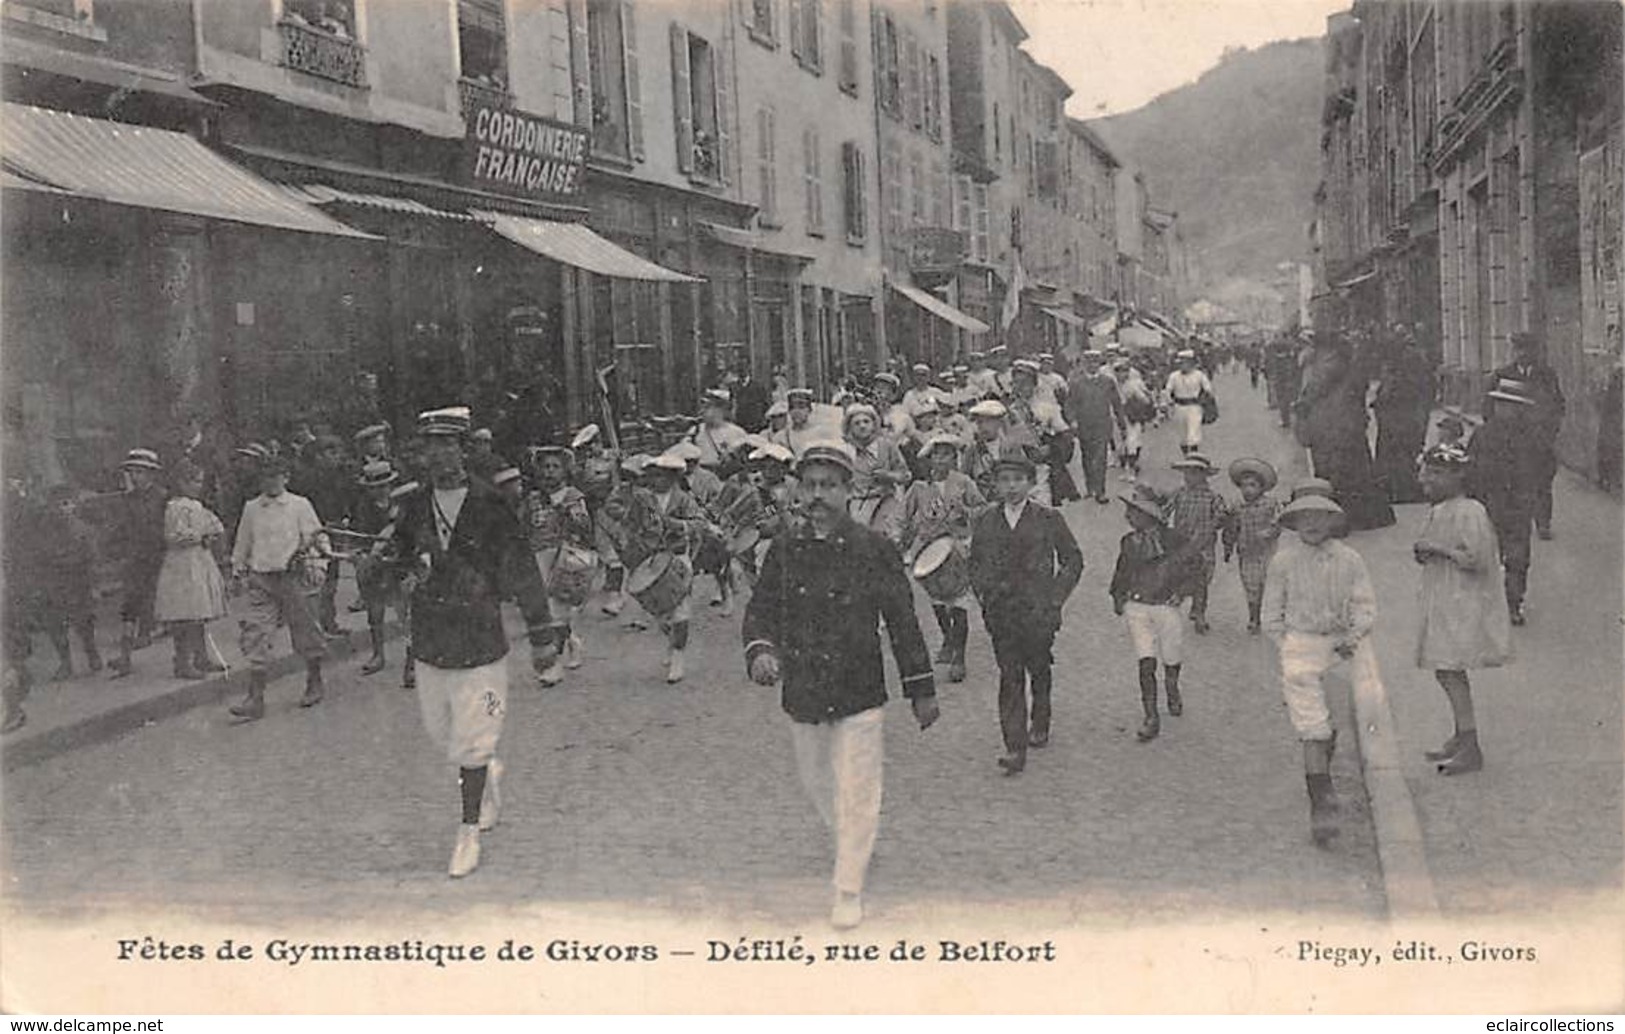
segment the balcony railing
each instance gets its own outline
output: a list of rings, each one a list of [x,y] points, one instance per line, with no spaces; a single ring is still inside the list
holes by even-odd
[[[354,40],[291,20],[283,20],[278,25],[283,41],[283,65],[293,70],[348,86],[366,88],[365,49]]]
[[[483,80],[465,78],[458,79],[458,88],[462,110],[466,113],[475,106],[482,105],[490,108],[507,109],[512,107],[513,99],[511,92],[505,87]]]

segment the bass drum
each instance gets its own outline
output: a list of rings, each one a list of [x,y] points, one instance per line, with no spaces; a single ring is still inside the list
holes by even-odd
[[[932,599],[944,603],[959,600],[971,587],[969,566],[955,539],[950,536],[944,536],[934,540],[922,549],[916,559],[913,569],[913,576]]]

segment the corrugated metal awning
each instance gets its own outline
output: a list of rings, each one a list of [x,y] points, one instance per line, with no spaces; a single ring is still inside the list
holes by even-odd
[[[642,258],[602,237],[584,224],[565,223],[487,212],[475,212],[477,216],[501,236],[542,256],[603,276],[630,280],[696,283],[703,279],[674,271]]]
[[[1087,325],[1081,317],[1066,309],[1050,307],[1041,307],[1043,312],[1060,322],[1069,326],[1081,328]]]
[[[283,184],[281,189],[291,197],[303,203],[315,205],[341,204],[390,211],[403,214],[462,221],[476,221],[476,217],[468,212],[449,211],[430,206],[414,199],[373,193],[363,193],[343,190],[323,184]]]
[[[990,329],[987,324],[957,309],[927,292],[906,284],[893,281],[889,286],[927,311],[953,325],[973,334],[987,333]]]
[[[705,220],[695,220],[700,230],[721,243],[741,249],[789,259],[810,262],[815,261],[815,256],[793,250],[757,231],[732,227]]]
[[[297,231],[372,239],[291,198],[271,184],[234,165],[185,134],[147,127],[135,126],[8,102],[4,104],[4,133],[0,156],[4,169],[23,178],[96,200]]]

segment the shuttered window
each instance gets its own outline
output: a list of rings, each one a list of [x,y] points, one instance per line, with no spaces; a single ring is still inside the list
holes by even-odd
[[[775,227],[780,225],[777,202],[776,167],[776,122],[774,109],[770,106],[760,106],[757,111],[757,148],[759,221],[763,226]]]
[[[822,236],[824,232],[823,194],[824,190],[821,161],[821,141],[816,128],[808,127],[803,133],[803,177],[804,183],[806,231],[809,235]]]
[[[856,36],[856,0],[837,0],[839,7],[840,53],[839,78],[839,85],[842,90],[854,95],[858,92],[859,73],[858,68],[858,54]]]
[[[867,237],[867,185],[864,153],[859,145],[852,140],[842,144],[843,206],[846,236],[850,244],[861,244]]]

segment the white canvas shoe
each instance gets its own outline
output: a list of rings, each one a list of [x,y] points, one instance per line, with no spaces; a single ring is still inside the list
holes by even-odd
[[[862,921],[864,914],[861,895],[847,892],[837,892],[836,899],[831,915],[831,925],[838,930],[848,930],[857,927]]]
[[[684,655],[683,651],[672,651],[669,658],[666,681],[671,684],[682,682],[685,676]]]
[[[505,767],[499,760],[493,759],[488,765],[486,782],[481,804],[478,828],[481,832],[491,830],[498,824],[500,815],[500,781]]]
[[[457,840],[448,871],[451,878],[464,877],[476,869],[480,860],[480,833],[478,825],[459,825]]]
[[[573,634],[568,637],[565,648],[564,667],[569,670],[579,669],[583,663],[582,653],[583,647],[582,639]]]

